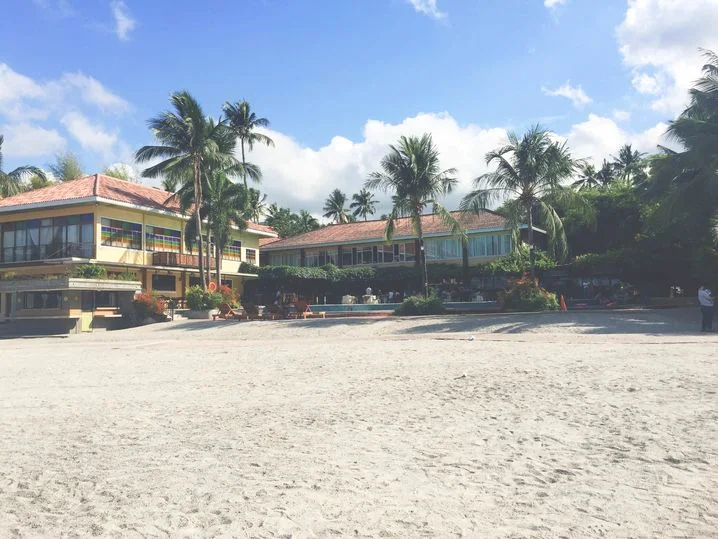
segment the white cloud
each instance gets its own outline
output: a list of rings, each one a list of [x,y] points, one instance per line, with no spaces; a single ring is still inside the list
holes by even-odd
[[[658,144],[668,145],[664,135],[668,124],[660,123],[642,132],[633,132],[627,131],[618,126],[613,119],[590,114],[586,121],[573,126],[567,136],[568,144],[574,157],[579,158],[590,158],[596,163],[600,163],[602,159],[616,153],[621,145],[629,143],[636,149],[643,152],[655,152]]]
[[[700,74],[701,60],[698,51],[700,47],[714,50],[718,49],[718,0],[628,0],[628,8],[624,19],[617,29],[617,37],[624,63],[634,71],[633,84],[638,92],[655,96],[651,103],[652,109],[665,114],[675,115],[680,112],[688,101],[687,91]]]
[[[571,86],[570,81],[565,84],[554,89],[543,87],[541,89],[544,94],[550,96],[557,96],[564,97],[570,100],[574,106],[580,108],[592,102],[592,100],[584,91],[580,85],[576,87]]]
[[[60,81],[80,90],[83,100],[98,107],[103,111],[124,112],[130,108],[129,103],[117,95],[108,90],[98,81],[92,77],[83,74],[78,72],[65,74]]]
[[[66,17],[71,17],[77,14],[76,11],[68,0],[33,0],[33,3],[38,7],[50,14],[65,18]]]
[[[66,113],[61,119],[61,122],[72,136],[79,142],[82,148],[102,154],[106,158],[113,158],[115,155],[115,146],[118,142],[118,137],[117,133],[109,133],[100,126],[92,123],[82,114],[75,111]]]
[[[446,19],[448,15],[444,12],[440,11],[437,4],[437,0],[407,0],[414,8],[417,12],[422,13],[431,17],[438,20]]]
[[[631,113],[628,111],[617,109],[615,109],[612,115],[613,119],[619,122],[624,122],[629,121],[631,117]]]
[[[3,152],[4,156],[10,159],[15,158],[22,158],[44,156],[53,154],[63,150],[66,145],[66,141],[55,129],[47,129],[26,123],[19,123],[15,124],[7,124],[0,126],[0,131],[5,137],[5,141],[3,147]]]
[[[559,6],[564,5],[569,1],[567,0],[544,0],[544,6],[549,9],[554,9],[558,7]]]
[[[136,26],[136,21],[131,17],[124,1],[120,0],[113,0],[110,5],[115,22],[114,31],[118,38],[124,41],[129,40],[129,34]]]

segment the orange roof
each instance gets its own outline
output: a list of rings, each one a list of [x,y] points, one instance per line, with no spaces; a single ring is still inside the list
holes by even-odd
[[[144,185],[125,181],[99,174],[95,174],[71,181],[54,184],[47,187],[22,193],[8,198],[0,199],[0,210],[22,210],[24,206],[42,205],[46,207],[59,202],[70,204],[74,201],[81,202],[98,200],[130,204],[157,211],[162,211],[181,214],[179,203],[170,192]],[[252,223],[248,223],[248,229],[258,232],[276,234],[271,227]]]
[[[384,241],[386,220],[373,220],[342,224],[330,225],[317,230],[270,242],[262,246],[266,250],[277,250],[322,245],[361,242]],[[506,218],[496,213],[489,211],[484,211],[480,213],[455,211],[451,214],[457,219],[466,232],[488,229],[508,230],[508,224]],[[422,215],[422,227],[424,235],[450,235],[450,228],[435,214]],[[410,217],[397,219],[394,238],[412,238],[417,235],[414,233]]]

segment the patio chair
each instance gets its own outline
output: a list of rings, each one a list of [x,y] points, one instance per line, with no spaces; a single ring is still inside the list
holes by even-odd
[[[219,306],[219,313],[212,315],[214,320],[220,318],[226,320],[233,319],[237,320],[241,320],[245,318],[246,314],[238,310],[236,311],[231,308],[229,304],[225,303]]]

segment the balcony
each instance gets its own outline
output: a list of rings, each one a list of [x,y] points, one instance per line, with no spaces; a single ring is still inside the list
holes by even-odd
[[[42,245],[31,245],[10,247],[6,247],[0,251],[0,264],[6,264],[75,258],[89,259],[94,257],[95,249],[95,243],[69,243]]]
[[[154,252],[152,255],[152,265],[155,266],[178,267],[183,268],[197,268],[199,263],[199,259],[198,255],[176,253],[172,252]],[[210,260],[211,267],[213,268],[217,265],[213,256]]]

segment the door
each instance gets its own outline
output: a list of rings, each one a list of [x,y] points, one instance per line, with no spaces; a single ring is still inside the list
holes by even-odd
[[[82,291],[81,306],[80,329],[83,332],[91,332],[94,313],[94,291]]]
[[[7,321],[10,318],[11,314],[13,301],[13,297],[12,293],[4,293],[3,312],[4,316]]]

